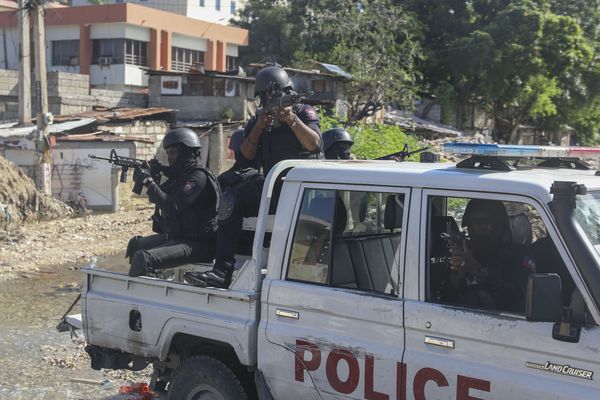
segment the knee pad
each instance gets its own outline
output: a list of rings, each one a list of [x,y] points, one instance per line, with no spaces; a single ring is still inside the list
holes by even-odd
[[[134,277],[145,275],[147,271],[148,260],[149,258],[149,253],[144,250],[140,250],[135,252],[135,253],[131,259],[131,265],[129,271],[129,276]]]
[[[219,225],[227,223],[231,218],[234,213],[235,208],[236,204],[236,198],[234,194],[229,190],[225,190],[222,194],[220,198],[218,216],[218,221]]]

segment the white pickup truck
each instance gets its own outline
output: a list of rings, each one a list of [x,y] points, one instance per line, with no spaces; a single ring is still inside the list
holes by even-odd
[[[359,399],[380,400],[439,399],[600,399],[600,177],[574,158],[591,151],[563,148],[559,158],[534,159],[525,164],[510,153],[510,147],[454,145],[454,151],[475,154],[462,163],[401,163],[386,161],[288,161],[278,164],[268,175],[257,220],[252,253],[239,269],[229,290],[195,287],[180,281],[134,276],[86,267],[82,299],[82,326],[93,368],[138,369],[154,363],[152,386],[166,390],[170,399]],[[471,199],[493,199],[504,203],[509,221],[504,247],[518,246],[530,253],[522,268],[531,268],[522,299],[509,299],[523,307],[503,309],[502,303],[464,301],[470,297],[459,292],[477,289],[477,281],[456,288],[449,284],[449,250],[443,234],[460,226],[465,207]],[[275,183],[283,181],[275,217],[267,215]],[[519,155],[543,157],[547,149],[531,149]]]

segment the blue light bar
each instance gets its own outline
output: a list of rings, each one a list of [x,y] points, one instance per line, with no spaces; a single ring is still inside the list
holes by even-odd
[[[514,145],[492,144],[484,144],[456,142],[454,143],[448,143],[444,144],[444,152],[448,154],[473,155],[485,156],[508,157],[512,157],[516,158],[523,157],[564,158],[591,157],[600,157],[600,148],[580,147],[540,146],[532,145]]]

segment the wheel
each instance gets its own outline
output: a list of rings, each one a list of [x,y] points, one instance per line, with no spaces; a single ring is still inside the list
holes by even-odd
[[[176,372],[170,384],[168,396],[168,400],[246,400],[248,397],[238,377],[222,362],[212,357],[203,355],[188,357]]]

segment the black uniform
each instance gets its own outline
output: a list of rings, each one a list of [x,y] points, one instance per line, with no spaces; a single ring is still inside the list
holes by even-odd
[[[241,155],[240,166],[258,166],[262,168],[262,174],[249,174],[237,184],[224,190],[222,197],[222,204],[219,213],[219,224],[216,259],[216,266],[227,264],[232,266],[235,261],[234,257],[239,237],[242,231],[243,217],[257,217],[265,176],[275,164],[281,161],[291,159],[299,159],[320,158],[322,154],[321,146],[316,152],[310,152],[304,149],[289,126],[283,123],[279,127],[272,127],[270,132],[263,132],[258,141],[255,160],[247,160]],[[303,123],[319,134],[320,130],[319,118],[314,108],[308,105],[294,105],[294,111]],[[245,137],[249,135],[256,122],[256,117],[252,117],[245,126]]]
[[[153,230],[157,233],[148,237],[135,237],[131,239],[127,249],[127,256],[131,257],[130,277],[144,274],[147,269],[153,270],[172,267],[190,262],[212,262],[214,255],[217,223],[218,199],[218,185],[212,173],[200,166],[197,160],[188,160],[182,171],[169,179],[161,185],[151,182],[146,186],[149,200],[156,205],[153,220]]]
[[[502,244],[495,253],[487,256],[485,260],[480,260],[481,268],[475,276],[463,275],[459,272],[453,271],[452,274],[460,274],[454,282],[454,287],[447,286],[443,296],[444,300],[470,306],[483,308],[517,312],[524,312],[528,277],[532,273],[536,271],[535,260],[530,249],[526,246],[515,244]]]

